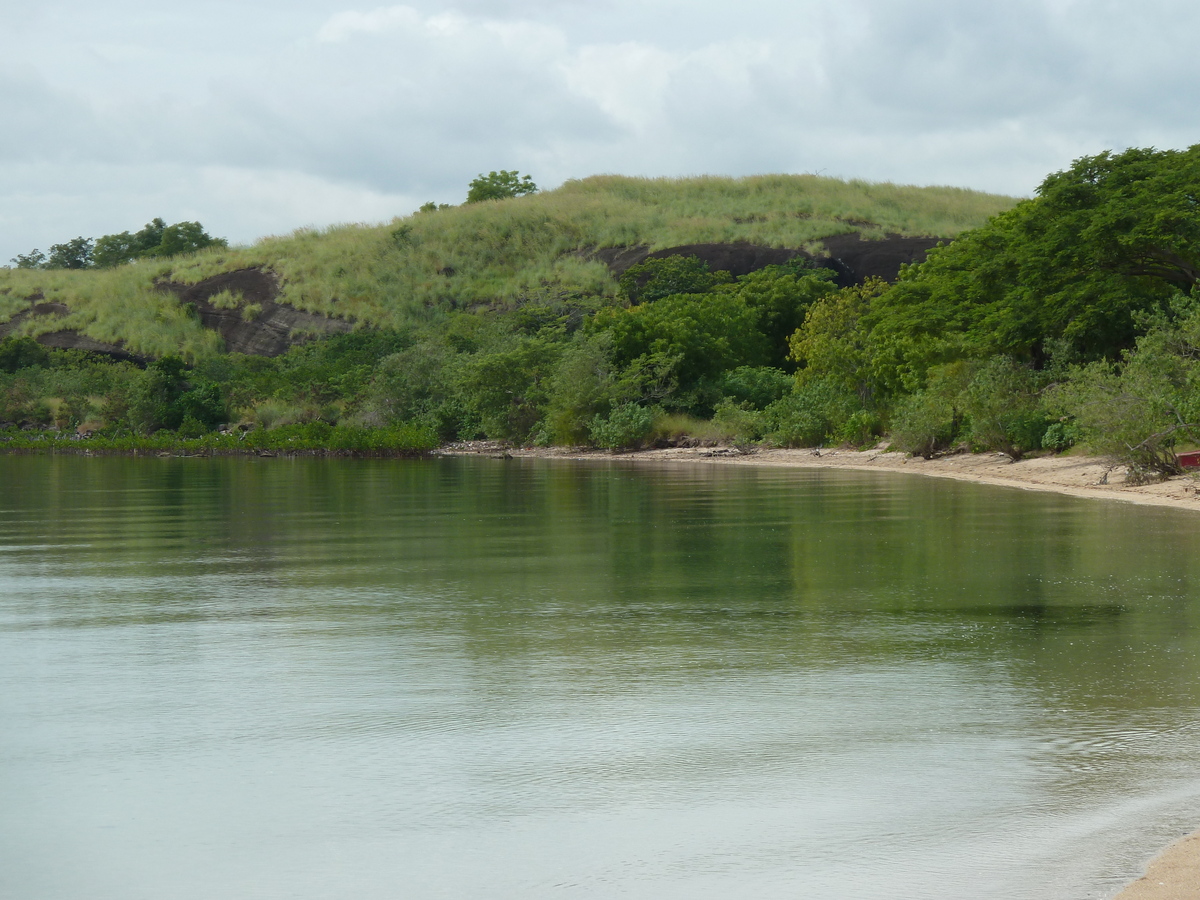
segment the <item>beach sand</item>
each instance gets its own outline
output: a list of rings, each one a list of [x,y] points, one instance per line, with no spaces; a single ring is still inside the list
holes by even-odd
[[[865,451],[793,449],[681,448],[614,453],[583,449],[559,448],[508,449],[487,441],[444,447],[441,454],[516,457],[704,463],[776,467],[884,470],[1090,498],[1200,511],[1200,478],[1184,475],[1151,484],[1135,485],[1125,483],[1125,470],[1095,457],[1047,456],[1014,462],[1000,453],[958,454],[927,460],[881,449]],[[1200,900],[1200,831],[1173,843],[1149,864],[1145,875],[1122,890],[1113,900]]]
[[[1064,494],[1074,496],[1172,507],[1200,511],[1200,479],[1185,475],[1150,484],[1134,485],[1125,483],[1125,470],[1096,457],[1054,456],[1031,458],[1015,462],[1000,453],[960,453],[927,460],[884,450],[739,449],[724,447],[675,448],[614,453],[578,448],[506,448],[491,441],[449,445],[441,450],[441,454],[658,462],[683,462],[757,466],[883,470]]]
[[[1144,876],[1126,887],[1117,896],[1114,900],[1200,900],[1200,832],[1190,835],[1171,845],[1150,863]]]

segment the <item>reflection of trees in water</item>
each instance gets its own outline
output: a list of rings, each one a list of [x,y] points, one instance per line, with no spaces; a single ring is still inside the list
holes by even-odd
[[[748,468],[458,459],[414,461],[5,458],[6,540],[18,539],[22,523],[74,548],[55,552],[63,565],[162,581],[146,611],[188,613],[188,587],[168,588],[169,579],[228,574],[239,608],[301,621],[356,622],[382,633],[450,636],[468,658],[506,661],[515,678],[526,661],[557,655],[589,670],[622,659],[648,672],[736,666],[751,672],[885,663],[905,665],[949,659],[1001,667],[1004,677],[1035,692],[1050,684],[1068,707],[1186,704],[1199,671],[1189,643],[1196,629],[1196,539],[1179,514],[880,473],[795,472]]]

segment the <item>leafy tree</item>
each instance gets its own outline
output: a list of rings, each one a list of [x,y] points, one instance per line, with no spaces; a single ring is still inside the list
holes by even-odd
[[[209,236],[200,223],[193,221],[167,225],[162,218],[155,218],[136,233],[125,232],[103,236],[97,240],[93,254],[93,262],[98,267],[110,267],[124,264],[139,258],[163,257],[193,252],[210,247],[227,247],[226,240]]]
[[[19,254],[10,261],[15,263],[17,268],[26,269],[36,269],[44,266],[46,259],[46,255],[40,250],[35,249],[27,254]]]
[[[762,409],[779,400],[789,393],[794,385],[794,378],[783,370],[769,366],[739,366],[723,374],[719,381],[719,386],[723,394],[737,402],[753,409]]]
[[[176,430],[189,418],[208,431],[228,419],[228,411],[219,385],[197,377],[190,377],[183,361],[175,357],[164,357],[155,361],[137,375],[130,386],[125,405],[127,420],[132,427],[141,432],[153,432],[161,429]]]
[[[52,245],[49,249],[49,254],[41,267],[48,269],[81,269],[88,268],[92,263],[93,241],[87,238],[78,237],[65,243]]]
[[[791,336],[789,342],[792,359],[801,365],[800,379],[820,378],[830,380],[854,392],[865,406],[873,406],[878,387],[873,376],[873,360],[869,343],[869,334],[862,323],[874,300],[887,291],[889,285],[878,279],[871,279],[860,285],[842,289],[826,295],[811,305],[802,324]]]
[[[818,446],[837,434],[845,423],[859,410],[858,398],[842,386],[827,380],[813,379],[768,406],[764,411],[765,426],[771,441],[787,446]]]
[[[209,236],[198,221],[184,221],[165,227],[162,231],[159,245],[145,252],[147,256],[164,257],[194,252],[211,247],[226,247],[227,241]]]
[[[19,370],[34,367],[44,367],[48,365],[50,358],[48,350],[33,339],[28,337],[8,337],[0,341],[0,372],[9,373],[15,373]]]
[[[1200,285],[1200,145],[1184,151],[1131,150],[1082,158],[1068,170],[1047,177],[1033,198],[950,244],[930,252],[927,262],[907,269],[893,288],[874,302],[867,320],[879,372],[890,391],[920,389],[929,368],[956,359],[1004,354],[1042,366],[1051,342],[1064,339],[1083,359],[1117,359],[1140,334],[1139,314],[1167,308],[1174,293]]]
[[[651,258],[629,268],[621,276],[618,282],[620,294],[632,304],[653,302],[672,295],[705,293],[717,285],[733,282],[732,276],[727,271],[711,272],[709,265],[694,255],[673,255],[661,258]]]
[[[538,189],[530,175],[522,175],[516,170],[491,171],[486,175],[481,174],[470,182],[466,202],[473,203],[489,200],[496,200],[510,198],[535,193]]]
[[[728,370],[744,365],[755,366],[768,364],[770,354],[767,339],[759,329],[760,314],[739,297],[731,294],[672,295],[656,302],[628,308],[610,308],[599,311],[588,326],[593,332],[606,331],[612,334],[613,357],[620,366],[636,366],[667,362],[677,382],[675,404],[699,409],[705,402],[702,397],[690,395]]]
[[[466,401],[476,413],[487,436],[493,439],[523,441],[527,439],[542,417],[551,378],[556,369],[561,349],[559,344],[540,336],[516,338],[501,346],[474,354],[458,373],[458,387]]]
[[[759,328],[766,337],[771,349],[770,365],[791,370],[794,365],[789,343],[791,337],[806,319],[812,306],[837,290],[833,282],[834,274],[831,269],[815,269],[802,258],[781,266],[769,266],[738,278],[736,284],[724,289],[735,293],[759,314]]]
[[[1128,466],[1134,481],[1181,473],[1174,449],[1179,440],[1200,441],[1200,306],[1190,300],[1175,304],[1175,312],[1182,316],[1173,322],[1163,315],[1124,357],[1118,366],[1100,361],[1077,367],[1068,380],[1050,389],[1050,410],[1063,415],[1094,451],[1110,456],[1116,462]]]

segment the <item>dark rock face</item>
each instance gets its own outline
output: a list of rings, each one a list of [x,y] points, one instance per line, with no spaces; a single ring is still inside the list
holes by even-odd
[[[124,349],[121,345],[99,341],[81,334],[73,329],[63,329],[41,334],[35,338],[38,343],[49,348],[79,350],[106,355],[118,360],[130,361],[142,366],[146,364],[146,359]],[[29,309],[19,312],[6,322],[0,324],[0,339],[12,334],[22,322],[32,319],[53,316],[66,316],[71,312],[66,305],[60,302],[43,302],[40,295],[34,295]]]
[[[220,274],[193,285],[165,282],[158,285],[159,290],[175,293],[181,304],[193,307],[203,327],[217,331],[224,340],[229,352],[272,357],[280,355],[292,346],[317,336],[351,331],[354,325],[349,321],[302,311],[275,301],[279,291],[278,279],[274,274],[251,268]],[[210,303],[210,298],[223,291],[229,291],[242,297],[236,308],[220,308]]]
[[[604,262],[617,277],[631,267],[648,259],[663,258],[674,255],[695,256],[708,264],[713,271],[725,270],[737,277],[770,265],[780,265],[798,257],[808,258],[818,266],[832,269],[836,274],[836,282],[843,287],[861,283],[868,278],[877,277],[893,283],[897,278],[901,265],[923,261],[927,251],[945,240],[940,238],[889,236],[880,240],[863,240],[857,232],[828,238],[821,241],[829,256],[812,255],[801,249],[764,247],[746,242],[693,244],[649,252],[645,246],[602,248],[587,254],[589,258]]]
[[[856,234],[846,234],[824,239],[822,243],[829,254],[826,258],[819,257],[814,260],[817,264],[836,270],[838,284],[843,287],[861,283],[869,278],[880,278],[888,282],[895,282],[902,265],[922,262],[929,250],[942,243],[948,243],[945,239],[926,237],[903,237],[899,235],[891,235],[881,240],[863,240]]]
[[[44,346],[55,349],[71,349],[106,355],[115,359],[132,362],[142,367],[146,365],[147,359],[124,349],[119,345],[96,340],[73,330],[61,330],[43,334],[37,337],[37,341]]]

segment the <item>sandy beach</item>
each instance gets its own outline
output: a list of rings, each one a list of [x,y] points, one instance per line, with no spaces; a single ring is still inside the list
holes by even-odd
[[[615,453],[577,448],[507,448],[491,442],[473,442],[444,447],[441,454],[593,460],[613,459],[658,463],[677,462],[780,467],[882,470],[1090,498],[1200,511],[1200,476],[1178,476],[1158,483],[1135,485],[1125,483],[1125,470],[1096,457],[1050,456],[1014,461],[1000,453],[958,454],[927,460],[881,449],[862,451],[849,450],[701,448],[676,448]],[[1125,887],[1113,900],[1200,900],[1200,830],[1171,845],[1148,864],[1145,875]]]
[[[890,471],[1070,495],[1200,511],[1200,477],[1186,475],[1151,484],[1134,485],[1125,483],[1125,470],[1096,457],[1054,456],[1031,458],[1014,462],[1001,453],[955,454],[928,460],[885,450],[741,449],[729,447],[670,448],[616,453],[578,448],[506,448],[490,441],[449,445],[438,452],[445,455],[473,455],[590,460],[610,459],[645,462],[680,462],[798,468],[866,469]]]

